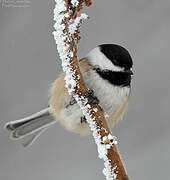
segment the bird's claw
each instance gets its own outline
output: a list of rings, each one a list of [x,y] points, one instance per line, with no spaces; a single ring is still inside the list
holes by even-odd
[[[83,123],[87,123],[85,116],[84,116],[80,118],[80,122]]]
[[[90,100],[88,100],[87,104],[99,104],[99,101],[97,97],[95,96],[93,96],[93,98],[92,96]]]
[[[94,95],[94,93],[93,89],[88,89],[87,93],[85,94],[85,98],[90,98],[91,96],[91,99]]]
[[[95,96],[94,95],[94,91],[91,89],[89,89],[87,93],[85,95],[86,98],[88,98],[88,103],[87,101],[86,105],[89,104],[99,104],[99,99]]]

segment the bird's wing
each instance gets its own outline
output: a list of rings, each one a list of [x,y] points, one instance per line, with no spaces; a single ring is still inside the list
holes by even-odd
[[[115,111],[115,109],[110,112],[109,115],[108,119],[106,120],[108,121],[110,125],[114,126],[117,122],[119,119],[123,118],[123,116],[127,108],[131,93],[130,90],[129,92],[125,98],[124,99],[121,105],[119,106],[118,107]]]
[[[60,118],[61,110],[65,108],[66,104],[70,101],[71,97],[68,93],[68,92],[65,86],[65,82],[64,77],[65,79],[65,73],[62,73],[55,81],[52,85],[50,92],[50,102],[49,100],[50,108],[51,112],[56,119],[56,117]]]
[[[51,111],[53,115],[60,118],[61,110],[68,106],[71,102],[73,99],[73,97],[69,95],[67,90],[65,86],[65,82],[64,77],[65,79],[65,73],[62,73],[56,80],[53,84],[50,93],[50,105]],[[86,58],[82,59],[81,59],[80,63],[79,61],[80,67],[82,74],[85,72],[90,70],[90,67]]]

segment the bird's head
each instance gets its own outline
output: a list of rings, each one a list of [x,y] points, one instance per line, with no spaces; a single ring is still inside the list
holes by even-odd
[[[92,50],[87,56],[88,61],[92,68],[100,77],[101,78],[105,80],[111,84],[115,86],[122,87],[129,87],[131,83],[131,75],[133,74],[132,70],[133,62],[131,57],[128,51],[124,48],[118,45],[112,44],[102,44]]]
[[[88,57],[89,62],[93,67],[98,68],[102,70],[109,70],[115,72],[123,72],[128,73],[131,75],[133,74],[132,70],[133,62],[131,57],[128,51],[124,48],[119,45],[111,44],[102,44],[90,51],[87,57]]]

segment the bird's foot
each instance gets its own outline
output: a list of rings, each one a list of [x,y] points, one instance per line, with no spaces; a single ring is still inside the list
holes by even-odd
[[[87,121],[85,117],[86,116],[84,116],[80,118],[81,125],[83,123],[87,123]]]
[[[85,97],[89,99],[87,103],[85,104],[99,104],[99,99],[95,96],[94,95],[94,91],[91,89],[89,89],[87,93],[86,92]]]
[[[66,105],[66,109],[67,108],[70,106],[74,105],[76,103],[76,99],[75,101],[74,97],[72,97],[69,103],[69,104]]]
[[[94,96],[94,90],[92,89],[88,89],[87,93],[85,95],[86,98],[89,98]]]

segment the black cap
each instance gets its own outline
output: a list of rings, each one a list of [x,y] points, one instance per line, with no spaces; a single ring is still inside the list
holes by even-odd
[[[113,44],[103,44],[99,46],[102,53],[115,65],[125,69],[126,70],[128,70],[132,68],[133,64],[132,58],[131,57],[128,51],[124,48],[119,45]]]

